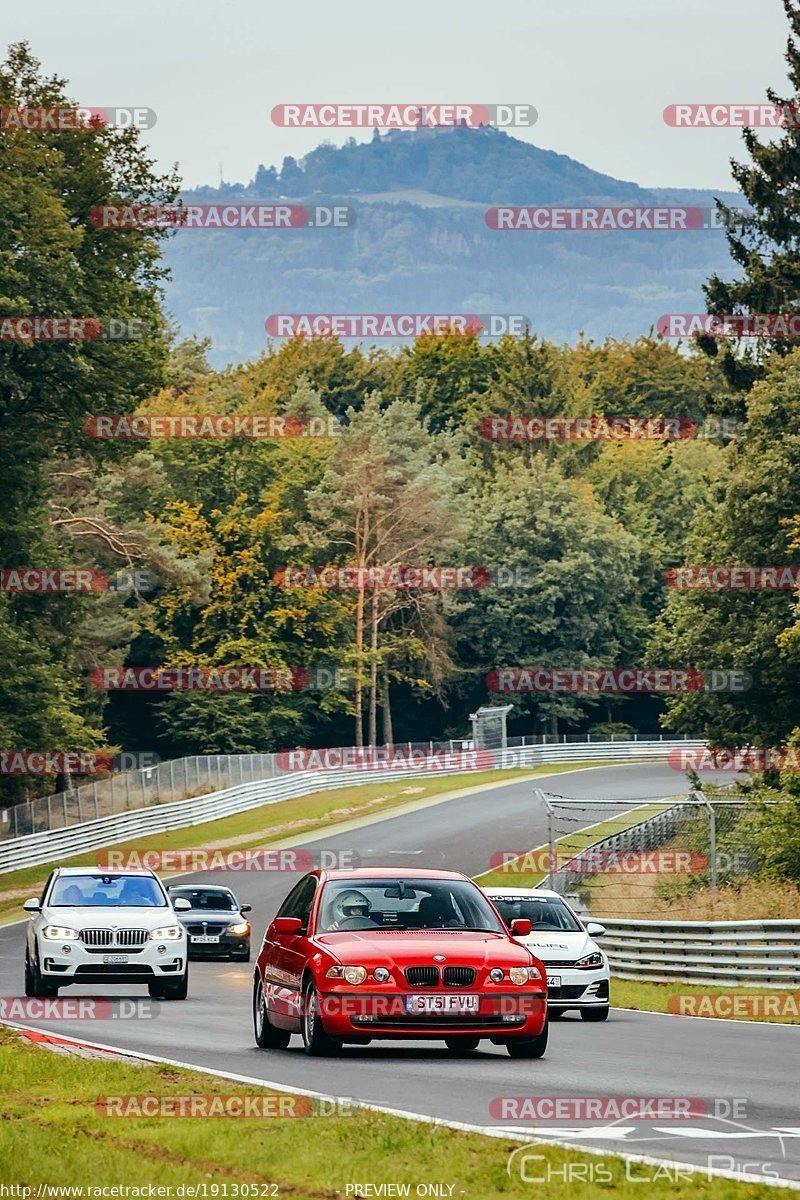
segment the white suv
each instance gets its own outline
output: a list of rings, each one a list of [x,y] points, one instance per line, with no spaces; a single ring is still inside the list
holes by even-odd
[[[188,989],[187,932],[175,913],[189,907],[188,901],[176,898],[173,904],[157,877],[150,871],[121,870],[111,871],[88,867],[55,868],[48,879],[41,899],[28,899],[22,907],[32,915],[27,930],[25,958],[25,995],[37,997],[56,996],[60,987],[71,984],[147,984],[151,998],[185,1000]]]

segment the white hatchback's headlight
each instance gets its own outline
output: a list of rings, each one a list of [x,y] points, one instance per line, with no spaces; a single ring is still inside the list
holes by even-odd
[[[149,936],[151,940],[170,941],[175,941],[180,940],[184,933],[183,926],[175,925],[177,926],[167,926],[151,931]]]
[[[78,930],[68,927],[62,927],[51,925],[43,927],[42,934],[45,938],[54,940],[65,941],[77,940],[79,936]]]
[[[604,964],[602,952],[596,951],[576,961],[576,967],[584,969],[601,968]]]
[[[361,984],[366,980],[368,972],[364,966],[348,966],[336,965],[329,968],[326,978],[337,979],[343,979],[347,982],[353,985]]]

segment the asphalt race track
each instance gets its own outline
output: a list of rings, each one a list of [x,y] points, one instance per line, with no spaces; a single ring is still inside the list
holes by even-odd
[[[347,1047],[337,1059],[309,1059],[297,1036],[286,1051],[259,1051],[253,1044],[251,1014],[252,964],[192,963],[189,1001],[159,1004],[153,1019],[42,1022],[39,1027],[106,1044],[404,1111],[495,1128],[489,1109],[491,1099],[504,1096],[689,1096],[714,1101],[745,1100],[745,1115],[715,1118],[660,1124],[633,1122],[594,1130],[586,1126],[510,1124],[505,1128],[583,1145],[683,1162],[730,1169],[800,1181],[800,1027],[683,1018],[613,1009],[608,1023],[591,1025],[571,1015],[551,1025],[548,1053],[542,1061],[511,1061],[504,1049],[482,1042],[478,1051],[462,1059],[452,1058],[439,1043],[375,1043],[366,1047]],[[473,875],[489,866],[490,855],[498,850],[530,848],[547,841],[545,814],[532,798],[533,781],[486,788],[482,793],[446,801],[305,843],[311,849],[354,850],[366,864],[448,867]],[[632,803],[681,793],[684,779],[665,765],[641,764],[582,770],[536,780],[544,789],[576,798],[613,798]],[[232,885],[240,901],[253,903],[254,946],[296,876],[286,873],[212,873],[205,877]],[[22,996],[23,925],[0,928],[0,995]],[[146,996],[145,988],[108,989],[111,996]],[[61,996],[93,995],[97,990],[65,988]]]

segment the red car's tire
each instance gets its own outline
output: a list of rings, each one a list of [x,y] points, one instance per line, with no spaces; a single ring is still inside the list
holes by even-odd
[[[331,1037],[326,1032],[323,1026],[316,989],[310,977],[304,984],[301,1025],[301,1029],[304,1046],[306,1053],[312,1056],[329,1056],[337,1054],[342,1048],[343,1040]]]
[[[291,1035],[290,1031],[274,1027],[269,1020],[260,976],[257,975],[254,983],[253,998],[253,1008],[254,1030],[256,1044],[262,1049],[284,1049],[288,1047]]]
[[[541,1058],[545,1052],[548,1040],[548,1024],[546,1023],[541,1034],[533,1038],[522,1038],[509,1040],[506,1045],[509,1056],[513,1058],[530,1059]]]

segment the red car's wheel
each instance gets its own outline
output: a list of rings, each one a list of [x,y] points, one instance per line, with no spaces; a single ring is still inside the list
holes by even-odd
[[[521,1038],[508,1041],[506,1045],[509,1056],[513,1058],[535,1059],[543,1056],[547,1047],[548,1037],[548,1024],[546,1023],[541,1034],[533,1038]]]
[[[304,986],[303,992],[302,1021],[302,1037],[306,1053],[312,1056],[329,1056],[337,1053],[341,1050],[343,1042],[339,1039],[330,1037],[324,1030],[317,993],[312,980],[309,978]]]
[[[257,975],[254,986],[253,999],[253,1010],[255,1041],[260,1048],[284,1049],[288,1047],[291,1035],[290,1031],[277,1028],[270,1023],[261,980]]]

